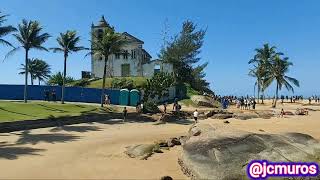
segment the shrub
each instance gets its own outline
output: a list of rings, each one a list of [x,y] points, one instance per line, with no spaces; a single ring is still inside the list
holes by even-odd
[[[130,90],[134,88],[134,84],[132,79],[120,78],[122,79],[118,78],[114,78],[113,80],[112,78],[111,87],[113,88],[117,88],[122,89],[126,88]]]
[[[87,79],[81,79],[79,80],[74,82],[73,85],[73,86],[80,87],[85,87],[90,84],[89,80]]]
[[[156,103],[152,101],[148,101],[144,103],[144,112],[147,113],[157,113],[161,112],[158,107]]]
[[[172,76],[172,75],[162,72],[158,72],[160,73],[156,73],[151,79],[147,79],[147,82],[143,88],[144,92],[144,98],[143,96],[144,101],[148,101],[149,98],[153,98],[157,97],[159,101],[161,98],[169,95],[169,88],[174,84],[174,80]]]

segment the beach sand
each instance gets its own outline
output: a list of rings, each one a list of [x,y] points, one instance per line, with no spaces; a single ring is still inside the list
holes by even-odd
[[[21,132],[5,133],[0,134],[0,179],[15,179],[19,178],[32,179],[159,179],[163,176],[169,175],[175,179],[188,179],[181,171],[177,161],[181,147],[177,146],[160,154],[155,154],[147,160],[141,160],[129,158],[124,153],[126,147],[131,145],[152,143],[158,140],[185,135],[192,124],[186,124],[170,123],[157,125],[153,122],[118,123],[121,120],[114,120],[113,123],[87,123],[69,126],[62,129],[56,128],[44,128]],[[211,119],[201,120],[201,123],[209,123],[215,125],[229,126],[248,131],[259,133],[273,133],[294,132],[307,133],[320,140],[320,111],[309,111],[309,116],[285,116],[284,118],[276,117],[269,119],[259,119],[242,120],[228,119],[231,124],[224,124],[222,120]],[[302,107],[301,104],[283,104],[279,103],[276,112],[283,108],[287,111],[293,111],[298,107]],[[265,105],[257,105],[257,110],[272,110],[269,102]],[[316,110],[320,110],[320,106],[304,106]],[[192,110],[192,108],[186,108],[185,109]],[[231,110],[235,110],[232,106]]]

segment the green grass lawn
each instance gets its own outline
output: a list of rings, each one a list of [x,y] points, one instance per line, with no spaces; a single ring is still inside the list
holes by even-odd
[[[29,101],[27,104],[22,102],[4,101],[0,101],[0,123],[4,122],[26,120],[45,119],[53,116],[55,117],[70,116],[77,116],[86,113],[90,113],[99,112],[99,108],[96,106],[87,105],[71,104],[64,104],[49,102],[33,101]]]
[[[123,77],[124,78],[129,80],[129,79],[133,80],[133,83],[135,87],[140,87],[144,84],[146,83],[146,78],[144,77]],[[102,79],[101,79],[94,81],[90,82],[90,84],[86,87],[93,88],[101,88],[102,84]],[[106,78],[106,86],[107,88],[111,88],[111,83],[113,78]],[[119,77],[120,80],[122,77]]]

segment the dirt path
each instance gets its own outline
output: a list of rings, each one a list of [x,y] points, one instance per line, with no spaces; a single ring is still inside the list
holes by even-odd
[[[184,135],[190,125],[180,125],[174,124],[156,125],[150,123],[105,124],[97,123],[68,126],[64,129],[54,128],[47,128],[21,132],[0,134],[0,168],[1,170],[0,179],[18,178],[39,179],[111,179],[119,178],[124,179],[158,179],[165,175],[169,175],[176,179],[185,179],[177,162],[177,155],[180,147],[173,148],[162,154],[156,154],[147,160],[140,160],[128,158],[123,152],[126,146],[142,143],[152,143],[157,140]]]

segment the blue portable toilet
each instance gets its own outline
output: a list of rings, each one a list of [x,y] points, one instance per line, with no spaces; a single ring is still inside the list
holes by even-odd
[[[132,89],[130,92],[130,106],[136,106],[137,104],[140,100],[140,92],[136,89]]]
[[[119,103],[121,105],[126,105],[124,106],[129,105],[129,90],[127,89],[122,89],[120,90]]]

